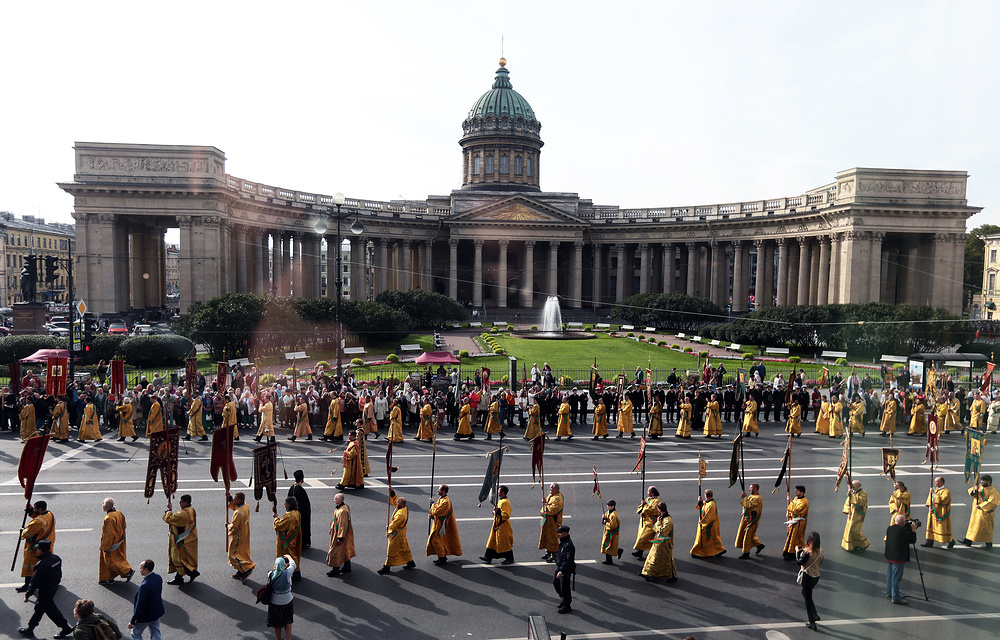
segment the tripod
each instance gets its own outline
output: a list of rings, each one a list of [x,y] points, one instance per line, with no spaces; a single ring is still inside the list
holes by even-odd
[[[923,591],[925,601],[930,601],[926,590],[926,586],[924,580],[924,576],[919,560],[919,558],[916,547],[916,543],[911,543],[911,546],[918,570]]]

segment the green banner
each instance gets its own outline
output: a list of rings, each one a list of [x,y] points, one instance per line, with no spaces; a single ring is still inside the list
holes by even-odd
[[[985,446],[986,442],[986,434],[972,429],[966,429],[967,449],[965,469],[965,483],[970,484],[973,478],[978,478],[982,455],[982,450]]]

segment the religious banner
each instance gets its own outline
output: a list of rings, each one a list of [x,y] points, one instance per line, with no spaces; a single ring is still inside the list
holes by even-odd
[[[481,367],[481,377],[482,385],[485,390],[489,390],[490,386],[490,381],[491,369],[486,367]]]
[[[198,375],[198,369],[197,358],[187,358],[185,365],[185,387],[193,397],[195,393],[195,389],[197,385]]]
[[[35,436],[28,438],[23,447],[18,466],[18,479],[24,490],[24,496],[26,500],[30,501],[36,479],[41,468],[46,450],[51,436],[47,434],[40,436]]]
[[[988,362],[986,366],[986,370],[982,379],[982,383],[979,390],[983,393],[989,393],[991,385],[991,381],[992,373],[996,365],[992,362]]]
[[[982,450],[986,443],[986,434],[972,429],[966,429],[967,449],[965,471],[965,480],[966,484],[970,484],[972,479],[978,479],[982,455]]]
[[[388,486],[391,488],[392,478],[392,473],[399,470],[397,466],[393,466],[393,441],[389,439],[386,454],[386,469]]]
[[[733,446],[729,476],[729,486],[731,487],[739,480],[740,474],[740,463],[743,434],[741,431],[733,440]]]
[[[895,482],[896,477],[895,468],[899,458],[899,450],[892,448],[881,448],[883,470],[882,474],[888,476]]]
[[[489,497],[494,485],[498,482],[502,460],[502,450],[498,449],[488,453],[488,464],[482,487],[479,496],[479,503],[485,502]]]
[[[8,368],[10,379],[10,385],[11,391],[14,396],[19,396],[21,389],[21,383],[20,362],[14,362],[9,364],[8,363]]]
[[[229,386],[228,382],[229,366],[227,362],[218,362],[217,366],[216,387],[218,391],[225,391]]]
[[[699,467],[698,476],[700,480],[707,477],[707,460],[703,459],[699,451],[699,461],[698,459]]]
[[[55,358],[48,358],[46,362],[46,395],[65,395],[66,391],[68,370],[68,358],[57,357]]]
[[[747,370],[738,367],[737,372],[737,379],[736,396],[738,402],[743,402],[746,395],[746,386],[748,378],[748,374]]]
[[[125,371],[124,369],[125,361],[118,359],[112,359],[110,363],[110,387],[109,392],[114,395],[119,396],[124,394],[126,387]]]
[[[602,379],[595,361],[595,364],[591,368],[591,372],[589,385],[589,389],[592,396],[596,396],[601,385]]]
[[[627,377],[622,373],[617,376],[616,381],[616,396],[620,399],[624,397],[625,390],[627,383]]]
[[[645,436],[641,436],[637,462],[631,473],[633,473],[640,469],[644,459],[645,455],[646,441]]]
[[[789,442],[784,453],[782,460],[782,465],[778,476],[775,482],[772,494],[776,492],[780,487],[788,468],[788,464],[791,456],[791,441],[789,438]]]
[[[595,466],[593,468],[594,480],[594,484],[592,492],[592,495],[600,495],[600,490],[598,478],[598,474]]]
[[[253,465],[253,474],[254,496],[258,502],[263,498],[266,491],[268,501],[277,504],[276,471],[277,444],[273,442],[264,446],[253,449],[254,458]]]
[[[148,499],[154,495],[157,471],[159,471],[162,487],[168,500],[176,493],[178,472],[179,427],[167,430],[162,430],[149,435],[149,456],[144,491],[144,496]]]
[[[544,434],[540,434],[531,441],[531,461],[532,477],[533,483],[536,482],[536,471],[539,477],[544,478],[543,466],[544,462]]]
[[[216,428],[212,434],[212,448],[210,469],[213,480],[218,483],[220,470],[228,494],[231,481],[237,479],[237,474],[233,458],[233,435],[234,425]]]
[[[842,459],[837,472],[836,481],[835,492],[839,491],[839,487],[845,475],[847,476],[849,481],[851,480],[849,470],[850,433],[848,433],[843,442],[843,448]]]
[[[823,367],[822,370],[821,379],[819,385],[820,389],[826,387],[827,377],[829,370],[827,367]]]
[[[939,430],[936,415],[932,413],[933,420],[928,420],[927,443],[925,451],[925,462],[930,462],[933,468],[939,461]]]

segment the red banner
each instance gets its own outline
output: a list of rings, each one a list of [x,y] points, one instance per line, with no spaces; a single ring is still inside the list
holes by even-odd
[[[28,439],[24,445],[18,466],[18,478],[21,485],[25,490],[24,495],[25,499],[30,501],[36,479],[41,467],[50,437],[47,433],[43,436],[35,436]]]
[[[532,459],[531,463],[532,467],[532,474],[533,482],[535,482],[536,477],[536,473],[544,478],[543,469],[544,445],[544,434],[540,434],[532,440],[531,448],[532,450]]]
[[[600,491],[597,471],[595,466],[593,469],[594,477],[594,486],[592,491],[592,495],[599,495]]]
[[[198,376],[197,358],[189,358],[186,360],[185,371],[185,387],[193,397],[195,392],[194,390],[197,384]]]
[[[47,359],[46,384],[46,395],[65,395],[66,391],[68,370],[68,358],[58,357]]]
[[[110,393],[116,395],[123,395],[126,388],[124,365],[124,360],[113,359],[110,363],[111,374],[110,381]]]
[[[991,379],[992,373],[995,367],[995,363],[989,362],[986,366],[986,370],[982,380],[982,383],[979,390],[983,393],[988,393],[991,386]]]
[[[217,428],[212,433],[211,475],[215,483],[219,481],[220,470],[227,493],[230,489],[230,482],[238,478],[233,457],[233,449],[234,425],[229,426]]]
[[[225,392],[228,386],[228,377],[229,367],[227,362],[219,362],[217,366],[216,388],[219,391]]]
[[[636,472],[640,467],[642,465],[645,454],[646,442],[645,435],[640,440],[640,444],[639,448],[638,459],[636,464],[632,471],[632,473]]]
[[[925,462],[930,462],[932,467],[938,463],[939,453],[939,430],[936,415],[931,415],[933,419],[928,421],[927,439],[927,443],[925,451]]]
[[[14,396],[19,396],[21,389],[21,376],[20,363],[16,362],[8,364],[10,379],[10,387]]]
[[[149,437],[149,455],[144,493],[144,497],[151,498],[155,491],[156,475],[159,470],[163,490],[169,500],[177,491],[178,466],[179,428],[174,428],[153,433]]]
[[[491,369],[486,367],[481,367],[481,377],[482,385],[485,390],[489,390],[490,381]]]

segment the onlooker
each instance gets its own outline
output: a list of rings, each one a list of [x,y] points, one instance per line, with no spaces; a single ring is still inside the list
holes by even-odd
[[[121,631],[115,622],[111,619],[94,611],[95,605],[93,601],[88,599],[82,599],[77,601],[74,607],[73,614],[80,621],[72,631],[74,640],[100,640],[108,637],[108,632],[112,632],[116,640],[122,639]],[[103,633],[97,632],[100,627]]]
[[[274,630],[276,640],[291,640],[291,631],[293,620],[292,576],[297,567],[293,559],[287,554],[275,560],[274,569],[269,576],[272,587],[271,601],[268,608],[266,625]],[[284,629],[284,638],[281,630]]]
[[[902,598],[899,589],[905,566],[909,559],[909,546],[916,541],[916,523],[912,521],[906,526],[908,521],[904,515],[898,514],[886,531],[885,556],[887,563],[887,589],[886,594],[894,604],[907,605],[908,601]]]
[[[139,566],[139,572],[143,577],[134,599],[134,610],[128,626],[131,630],[131,640],[139,640],[142,636],[144,629],[149,628],[151,640],[161,640],[160,618],[164,615],[165,611],[162,599],[162,576],[153,572],[155,565],[153,560],[148,559],[141,562]]]
[[[37,598],[33,612],[27,626],[18,630],[21,635],[29,638],[35,637],[33,631],[40,621],[43,615],[47,615],[62,631],[54,637],[59,638],[68,638],[73,636],[73,629],[59,610],[54,601],[54,596],[62,579],[61,558],[51,552],[51,540],[44,539],[37,542],[35,548],[36,560],[31,580],[25,593],[24,602],[28,602],[30,597],[37,591]]]
[[[802,592],[806,605],[808,622],[806,626],[811,629],[816,630],[816,622],[820,619],[816,611],[812,596],[813,589],[819,581],[820,571],[823,560],[823,554],[821,549],[820,536],[818,532],[812,531],[803,545],[796,546],[796,561],[799,565],[799,581],[802,587]]]

